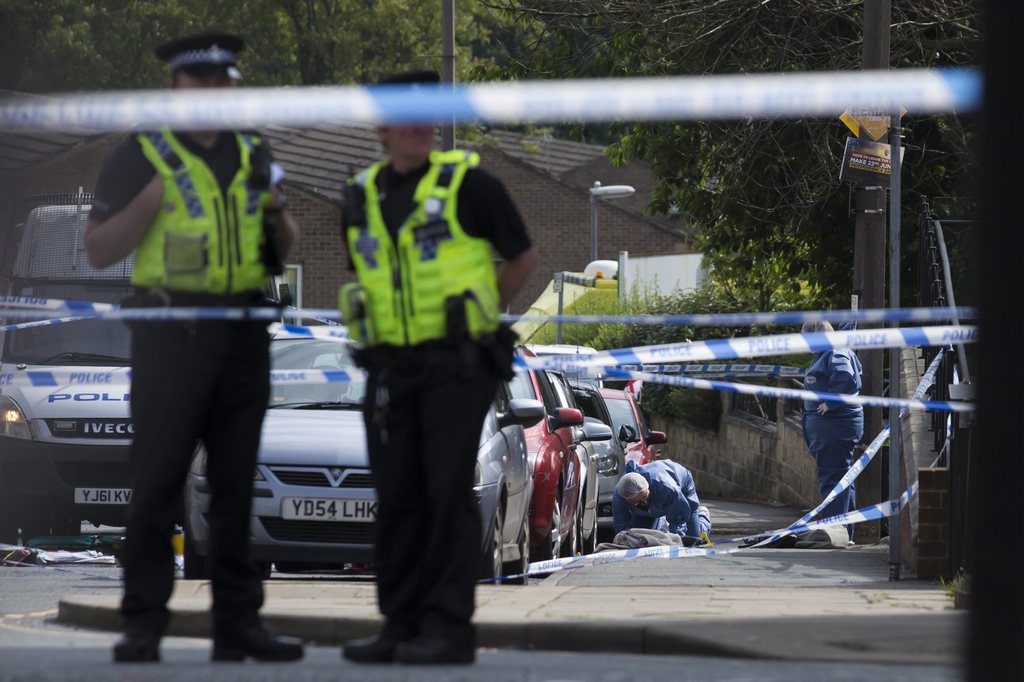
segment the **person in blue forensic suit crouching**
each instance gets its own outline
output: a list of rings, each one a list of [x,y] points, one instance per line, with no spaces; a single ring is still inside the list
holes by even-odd
[[[612,497],[613,524],[615,533],[632,528],[650,529],[673,533],[681,536],[698,537],[711,531],[711,520],[707,507],[702,506],[698,497],[693,477],[689,470],[674,461],[658,461],[639,466],[631,460],[626,466],[624,474],[617,484]]]
[[[821,401],[804,401],[803,428],[808,450],[816,461],[820,491],[824,499],[849,470],[853,461],[855,447],[862,437],[864,428],[863,409],[860,405],[829,403]],[[808,369],[805,378],[805,388],[811,391],[858,395],[862,386],[862,366],[855,353],[849,349],[836,349],[818,353]],[[822,510],[820,519],[842,514],[856,509],[855,487],[853,483]],[[804,323],[802,332],[831,332],[834,328],[826,321]],[[847,530],[852,539],[853,526],[848,524]]]

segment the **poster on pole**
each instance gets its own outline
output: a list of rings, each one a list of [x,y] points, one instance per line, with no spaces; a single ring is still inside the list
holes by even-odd
[[[848,136],[840,172],[840,180],[867,186],[882,185],[888,185],[888,178],[891,173],[891,150],[889,144],[868,141]],[[901,147],[900,152],[901,161],[906,148]]]

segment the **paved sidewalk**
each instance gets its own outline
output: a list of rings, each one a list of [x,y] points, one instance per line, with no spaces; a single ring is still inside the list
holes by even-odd
[[[960,664],[966,613],[953,610],[951,601],[936,583],[914,580],[888,581],[888,547],[881,545],[837,550],[754,550],[712,558],[642,559],[562,571],[526,586],[479,585],[477,619],[480,646],[556,650],[729,656],[733,657],[927,664]],[[372,579],[288,579],[267,581],[264,615],[276,630],[325,645],[376,632],[380,625]],[[797,509],[712,500],[710,504],[717,538],[783,526],[800,516]],[[172,600],[171,635],[209,636],[210,584],[202,581],[178,581]],[[117,596],[67,597],[61,600],[58,621],[103,629],[118,628]]]

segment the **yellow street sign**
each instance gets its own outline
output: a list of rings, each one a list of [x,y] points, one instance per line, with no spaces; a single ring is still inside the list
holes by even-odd
[[[882,141],[888,133],[890,125],[890,116],[878,114],[874,112],[861,111],[856,113],[847,110],[840,116],[840,120],[850,129],[854,136],[859,137],[862,129],[873,141]],[[906,110],[901,107],[900,112],[901,117],[905,114]]]

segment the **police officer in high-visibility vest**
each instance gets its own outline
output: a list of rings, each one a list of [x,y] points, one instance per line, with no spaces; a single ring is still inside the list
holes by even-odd
[[[351,336],[360,344],[356,357],[369,371],[364,411],[370,460],[378,495],[376,562],[379,607],[386,621],[378,636],[346,643],[342,656],[356,662],[469,663],[475,659],[474,594],[482,540],[479,509],[472,491],[478,443],[484,418],[502,377],[510,378],[514,338],[499,315],[521,287],[538,258],[521,219],[500,181],[478,168],[479,156],[473,152],[433,150],[436,128],[433,124],[380,126],[377,130],[388,157],[351,179],[344,205],[344,234],[358,282],[341,288],[340,305]],[[382,83],[409,87],[440,81],[436,72],[415,72],[389,78]],[[491,247],[507,262],[496,269]]]
[[[272,634],[257,615],[263,600],[261,576],[249,559],[249,530],[253,476],[263,419],[269,396],[269,341],[265,321],[133,322],[131,400],[134,435],[131,456],[133,487],[123,558],[125,586],[122,607],[125,635],[114,647],[114,661],[158,661],[160,640],[170,620],[166,603],[172,591],[174,572],[171,538],[186,477],[198,440],[205,445],[205,469],[214,497],[207,515],[212,539],[209,556],[213,593],[213,660],[296,660],[304,655],[301,641]],[[250,307],[264,304],[263,289],[298,234],[275,181],[281,175],[259,135],[232,131],[172,132],[166,129],[136,135],[115,146],[102,166],[84,239],[89,260],[96,268],[111,265],[134,253],[133,283],[137,292],[125,304],[144,306]],[[157,47],[156,56],[170,64],[170,89],[228,88],[239,76],[234,57],[245,45],[238,36],[204,33]]]

